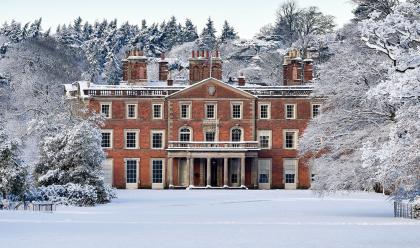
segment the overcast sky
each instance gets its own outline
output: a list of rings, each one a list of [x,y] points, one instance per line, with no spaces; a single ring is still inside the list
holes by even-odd
[[[228,20],[239,34],[241,38],[251,38],[263,25],[274,22],[275,11],[283,1],[279,0],[213,0],[209,1],[191,0],[1,0],[0,23],[14,19],[23,23],[42,17],[44,30],[51,26],[55,30],[57,24],[69,23],[78,16],[91,22],[97,20],[117,18],[120,24],[128,20],[131,24],[140,24],[142,19],[146,19],[148,23],[165,21],[173,15],[183,22],[186,17],[191,19],[200,32],[209,16],[213,19],[219,32],[224,20]],[[323,12],[335,16],[337,25],[341,26],[352,18],[351,10],[353,6],[349,0],[298,0],[299,6],[304,7],[313,5],[318,7]]]

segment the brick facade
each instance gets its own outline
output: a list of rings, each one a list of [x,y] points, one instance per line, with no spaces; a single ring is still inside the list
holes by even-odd
[[[150,87],[133,82],[131,86],[122,85],[111,88],[101,88],[101,86],[90,84],[80,90],[79,95],[91,110],[109,114],[103,127],[103,133],[112,133],[109,148],[104,148],[107,155],[108,167],[104,169],[111,183],[118,188],[157,188],[188,187],[306,188],[310,187],[311,175],[304,159],[298,157],[297,148],[297,138],[302,135],[312,115],[314,102],[309,97],[312,88],[308,86],[277,86],[273,87],[246,85],[245,78],[241,75],[239,82],[231,84],[220,81],[222,64],[218,54],[213,62],[215,78],[203,78],[209,73],[203,58],[209,57],[206,52],[195,52],[190,59],[190,71],[193,67],[198,70],[187,85],[171,84],[156,88],[151,82]],[[157,149],[153,148],[152,132],[157,132],[154,137],[162,137],[162,147]],[[131,148],[127,147],[128,132],[133,133],[138,146]],[[130,68],[136,70],[131,64],[137,64],[137,60],[126,60],[124,74]],[[161,63],[158,68],[162,73],[162,79],[166,78],[167,63]],[[158,113],[153,105],[162,106],[162,116],[155,118]],[[139,52],[134,54],[128,56],[135,56],[139,60]],[[163,56],[160,61],[165,61]]]

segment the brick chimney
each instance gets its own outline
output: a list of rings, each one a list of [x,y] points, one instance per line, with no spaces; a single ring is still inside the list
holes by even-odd
[[[243,73],[240,73],[240,75],[237,80],[238,82],[238,86],[245,86],[246,81],[244,76]]]
[[[206,51],[192,51],[191,57],[189,59],[189,74],[190,84],[193,84],[197,82],[201,81],[210,77],[220,80],[222,79],[222,61],[218,51],[214,52]],[[210,65],[212,66],[211,71],[211,76],[210,73]]]
[[[287,53],[284,57],[283,70],[283,85],[298,85],[303,84],[313,79],[313,62],[308,53],[305,59],[302,59],[298,50],[292,50]],[[301,74],[302,67],[304,71],[303,74],[303,81],[302,78],[302,72]]]
[[[144,55],[143,51],[137,48],[135,48],[125,53],[126,54],[126,58],[122,60],[123,64],[123,81],[125,81],[130,84],[144,84],[147,80],[147,59]]]
[[[164,81],[168,80],[168,62],[169,61],[165,60],[165,55],[166,54],[162,53],[160,59],[158,63],[159,65],[159,81]]]

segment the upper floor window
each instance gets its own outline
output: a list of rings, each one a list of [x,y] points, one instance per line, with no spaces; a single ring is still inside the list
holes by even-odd
[[[125,148],[128,149],[134,149],[138,148],[139,141],[138,139],[139,135],[139,131],[137,130],[124,130],[125,136]]]
[[[258,133],[258,138],[260,146],[260,148],[265,149],[270,149],[272,145],[271,137],[272,135],[272,131],[270,130],[259,130]]]
[[[151,139],[152,149],[163,149],[164,147],[164,131],[162,130],[155,130],[151,131]]]
[[[187,141],[191,141],[191,129],[187,127],[184,127],[180,129],[179,136],[179,140],[182,141],[186,142]]]
[[[216,133],[215,131],[205,131],[205,141],[210,142],[211,142],[215,141]]]
[[[112,118],[112,104],[110,103],[101,103],[101,114],[105,116],[104,117],[108,119],[111,118]]]
[[[239,128],[235,128],[231,130],[231,141],[241,141],[242,139],[242,130]]]
[[[182,104],[181,105],[180,114],[181,119],[190,119],[191,117],[191,105],[189,104],[184,103]]]
[[[285,107],[285,116],[286,114],[285,118],[288,119],[296,119],[296,105],[294,104],[286,104]]]
[[[312,104],[312,118],[313,118],[317,117],[320,113],[321,105],[319,104]]]
[[[163,107],[163,104],[152,104],[153,118],[154,119],[162,119],[163,117],[162,111]]]
[[[101,144],[102,148],[112,148],[112,144],[113,134],[112,130],[102,130],[102,139]]]
[[[283,137],[284,149],[297,149],[297,145],[298,131],[296,130],[284,130]]]
[[[205,110],[206,118],[209,119],[215,119],[216,117],[216,105],[214,104],[206,104],[205,106]]]
[[[127,104],[126,107],[127,114],[126,112],[127,119],[136,119],[137,117],[137,104]]]
[[[234,119],[241,119],[242,117],[242,103],[235,103],[235,102],[231,104],[231,117]]]
[[[259,105],[259,118],[262,119],[270,119],[270,104],[266,103],[263,103]]]

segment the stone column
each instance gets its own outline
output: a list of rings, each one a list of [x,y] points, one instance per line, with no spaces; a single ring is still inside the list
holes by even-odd
[[[245,186],[245,158],[244,156],[240,158],[240,164],[241,180],[241,186]]]
[[[206,184],[207,182],[207,187],[211,186],[211,158],[207,158],[207,180]]]
[[[173,182],[173,158],[169,158],[168,161],[168,172],[169,188],[173,188],[174,187]]]
[[[228,187],[228,158],[224,158],[224,187]]]
[[[187,158],[187,160],[189,171],[189,186],[194,186],[194,159],[192,158]]]
[[[254,185],[258,187],[258,159],[259,158],[255,157],[252,160],[252,167],[253,173],[253,177],[252,182],[253,180]]]

